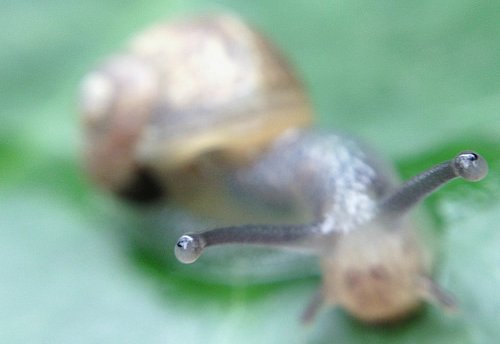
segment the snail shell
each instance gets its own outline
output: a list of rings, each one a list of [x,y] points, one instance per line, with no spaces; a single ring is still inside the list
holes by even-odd
[[[249,160],[287,129],[308,126],[312,119],[310,105],[301,85],[291,69],[276,48],[268,43],[265,38],[236,17],[225,15],[211,15],[159,24],[135,36],[122,53],[112,57],[86,76],[82,84],[80,96],[80,107],[85,128],[86,164],[89,172],[95,181],[113,192],[131,199],[154,199],[166,192],[180,194],[176,190],[189,188],[194,194],[205,188],[191,177],[202,157],[212,154],[229,166]],[[182,179],[191,179],[183,184]]]

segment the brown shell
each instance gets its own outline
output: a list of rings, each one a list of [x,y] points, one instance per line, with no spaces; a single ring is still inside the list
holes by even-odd
[[[137,181],[139,175],[144,171],[157,176],[169,171],[177,171],[191,164],[204,154],[214,152],[228,160],[247,158],[261,150],[277,136],[288,128],[308,126],[312,118],[309,102],[292,70],[275,47],[238,18],[230,15],[211,15],[198,17],[156,25],[135,37],[124,52],[111,58],[84,78],[81,91],[80,106],[86,131],[86,158],[88,169],[95,180],[115,192],[121,192]]]

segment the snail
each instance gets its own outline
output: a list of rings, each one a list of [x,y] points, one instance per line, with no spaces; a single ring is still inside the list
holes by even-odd
[[[87,170],[97,183],[121,197],[136,201],[153,201],[159,198],[167,198],[195,212],[228,218],[232,216],[240,222],[255,213],[257,208],[272,212],[284,210],[295,217],[288,222],[261,224],[241,224],[182,235],[175,244],[175,255],[181,263],[194,263],[207,248],[216,245],[239,244],[299,249],[319,256],[322,269],[322,284],[303,314],[303,322],[311,322],[323,305],[338,305],[365,323],[386,323],[406,317],[427,300],[447,309],[455,308],[454,298],[432,281],[432,256],[421,237],[421,231],[409,214],[421,200],[444,184],[456,178],[477,181],[485,177],[488,169],[486,161],[476,152],[464,151],[401,184],[394,169],[367,146],[346,135],[319,130],[311,127],[313,117],[310,102],[299,80],[279,51],[264,37],[237,16],[225,14],[213,14],[158,24],[135,37],[123,52],[112,57],[86,76],[82,84],[80,104],[85,129]],[[247,208],[236,210],[243,203]]]

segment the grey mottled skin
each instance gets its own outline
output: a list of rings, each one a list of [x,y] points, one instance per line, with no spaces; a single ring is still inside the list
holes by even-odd
[[[394,189],[396,177],[393,171],[381,166],[379,158],[351,138],[337,134],[311,130],[291,130],[280,137],[253,163],[237,170],[228,176],[236,195],[246,194],[258,202],[262,202],[271,206],[279,204],[290,207],[303,207],[313,222],[317,222],[329,219],[335,221],[335,229],[346,232],[371,218],[379,199]],[[334,229],[325,227],[324,233]]]

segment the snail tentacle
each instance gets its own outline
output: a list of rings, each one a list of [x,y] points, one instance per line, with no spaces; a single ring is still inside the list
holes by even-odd
[[[246,244],[262,246],[313,248],[316,246],[311,243],[315,237],[320,238],[322,234],[320,228],[317,224],[306,224],[304,225],[248,225],[225,227],[217,228],[203,232],[194,234],[186,234],[180,237],[175,246],[175,255],[179,261],[187,264],[195,262],[200,256],[205,247],[229,244]]]
[[[488,167],[486,160],[477,153],[470,151],[465,151],[460,153],[453,159],[436,165],[412,178],[382,201],[380,205],[381,213],[386,216],[388,213],[395,214],[401,214],[405,213],[416,205],[423,199],[451,180],[460,177],[469,181],[478,181],[482,179],[487,175]]]

